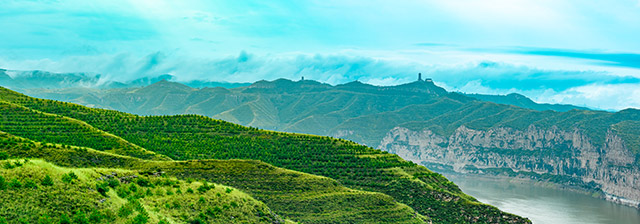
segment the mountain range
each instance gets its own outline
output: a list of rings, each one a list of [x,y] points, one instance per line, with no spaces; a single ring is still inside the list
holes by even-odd
[[[0,68],[0,83],[4,87],[20,91],[27,89],[37,88],[48,89],[71,88],[94,88],[98,89],[121,88],[140,87],[149,85],[162,80],[176,80],[177,78],[171,75],[167,74],[151,77],[144,77],[136,79],[124,81],[115,81],[111,78],[103,76],[99,74],[83,73],[55,73],[37,70],[31,71],[9,70]],[[220,87],[231,88],[251,85],[248,83],[233,83],[196,80],[181,82],[193,88],[214,87]]]
[[[395,155],[341,139],[312,135],[265,131],[198,115],[140,116],[117,111],[91,108],[75,104],[29,97],[4,88],[0,89],[0,222],[23,223],[297,223],[529,223],[527,219],[503,212],[494,207],[484,204],[465,194],[454,184],[441,175]]]
[[[247,86],[232,88],[215,87],[195,88],[179,83],[163,80],[144,87],[101,89],[74,88],[60,89],[28,89],[24,91],[28,95],[76,103],[92,107],[113,109],[140,115],[163,115],[198,114],[243,125],[271,130],[339,137],[397,154],[406,159],[439,171],[470,172],[497,175],[517,176],[559,183],[593,192],[596,196],[637,207],[640,201],[640,130],[640,110],[628,109],[616,112],[597,111],[571,105],[539,104],[521,95],[495,96],[449,92],[430,81],[421,80],[397,86],[375,86],[355,81],[335,86],[310,80],[295,81],[279,79],[272,81],[260,81]]]

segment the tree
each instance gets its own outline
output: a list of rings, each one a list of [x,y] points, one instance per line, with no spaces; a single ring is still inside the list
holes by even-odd
[[[25,182],[24,186],[27,188],[37,189],[38,187],[36,183],[37,182],[35,182],[31,179],[27,179]]]
[[[68,214],[63,214],[60,219],[59,222],[61,224],[71,224],[71,219],[66,215]]]
[[[73,218],[73,223],[76,224],[88,224],[89,222],[84,212],[80,211],[77,211]]]
[[[0,160],[5,160],[9,158],[8,154],[7,153],[3,151],[4,152],[0,152]]]
[[[41,185],[44,186],[53,186],[54,182],[53,184],[53,179],[48,175],[47,174],[41,182]]]
[[[71,172],[67,174],[64,174],[62,177],[62,181],[66,183],[71,183],[75,180],[79,178],[78,177],[75,173]]]

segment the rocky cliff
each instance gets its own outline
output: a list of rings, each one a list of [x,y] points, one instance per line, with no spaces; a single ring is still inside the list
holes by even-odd
[[[527,173],[529,177],[550,176],[564,184],[586,186],[604,192],[606,199],[640,208],[640,169],[633,154],[618,135],[608,130],[603,144],[596,144],[580,130],[564,131],[554,126],[547,128],[540,128],[533,125],[524,130],[501,127],[484,130],[474,130],[461,125],[449,136],[441,136],[429,130],[416,131],[401,127],[397,127],[388,132],[377,147],[421,164],[435,164],[450,167],[457,172],[471,172],[484,173],[499,170],[514,173]]]

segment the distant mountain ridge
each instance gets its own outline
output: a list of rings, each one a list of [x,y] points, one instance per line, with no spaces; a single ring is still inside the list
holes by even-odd
[[[99,74],[85,73],[55,73],[37,70],[33,71],[23,71],[0,69],[0,84],[5,87],[16,90],[20,90],[38,88],[51,89],[74,88],[95,88],[99,89],[122,88],[127,88],[147,86],[162,80],[176,80],[175,76],[168,74],[150,77],[144,77],[128,81],[120,82],[108,79]],[[218,87],[232,88],[250,85],[250,83],[233,83],[197,80],[187,81],[182,83],[193,88]]]
[[[530,99],[523,95],[516,93],[511,93],[506,95],[498,95],[476,94],[465,94],[465,95],[484,101],[495,102],[493,103],[512,105],[520,107],[525,108],[541,111],[548,110],[563,112],[569,111],[574,109],[583,110],[591,110],[586,107],[582,107],[566,104],[544,104],[536,103]]]

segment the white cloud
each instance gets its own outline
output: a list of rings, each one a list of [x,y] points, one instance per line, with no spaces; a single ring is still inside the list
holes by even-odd
[[[558,93],[551,97],[549,97],[554,101],[550,101],[556,103],[582,105],[588,105],[592,107],[610,110],[619,110],[631,107],[640,109],[640,84],[611,84],[605,85],[595,84],[576,87]]]
[[[416,80],[416,74],[420,72],[426,77],[432,78],[439,85],[448,90],[469,93],[496,94],[521,93],[539,102],[572,104],[607,109],[620,109],[628,107],[640,107],[640,92],[634,88],[640,89],[640,78],[636,77],[615,75],[605,71],[595,71],[551,70],[500,62],[482,61],[478,63],[470,62],[459,64],[426,64],[411,62],[396,58],[389,59],[359,56],[355,54],[304,54],[300,53],[278,54],[257,54],[242,52],[236,55],[211,58],[185,56],[176,52],[156,52],[142,57],[126,53],[112,55],[72,56],[57,60],[48,59],[34,60],[4,60],[0,56],[0,67],[17,70],[41,70],[55,72],[88,72],[101,74],[104,79],[119,81],[133,80],[141,77],[168,74],[176,76],[178,81],[185,81],[193,79],[232,82],[251,82],[281,78],[296,80],[303,76],[307,79],[311,79],[332,84],[339,84],[357,80],[375,85],[395,85]]]

